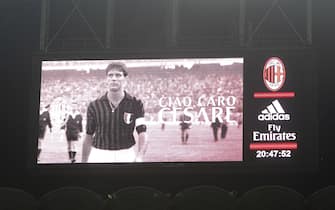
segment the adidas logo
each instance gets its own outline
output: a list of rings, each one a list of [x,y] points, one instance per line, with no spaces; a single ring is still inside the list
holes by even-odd
[[[263,110],[262,109],[261,114],[258,115],[258,120],[261,121],[289,121],[290,119],[290,114],[285,113],[285,112],[278,100],[274,100],[271,104],[266,107],[267,108]]]

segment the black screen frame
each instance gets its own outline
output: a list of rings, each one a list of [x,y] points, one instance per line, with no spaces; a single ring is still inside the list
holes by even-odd
[[[314,65],[316,58],[314,51],[311,49],[250,49],[246,50],[223,50],[219,51],[205,50],[182,50],[160,51],[129,51],[85,53],[79,52],[69,52],[37,53],[33,55],[32,64],[32,70],[30,90],[30,98],[28,110],[29,115],[27,123],[28,124],[27,139],[27,169],[30,173],[37,174],[94,174],[98,173],[107,174],[127,174],[135,172],[141,174],[229,174],[258,173],[278,173],[314,172],[318,170],[319,157],[318,146],[318,135],[317,78],[317,72]],[[311,75],[304,74],[306,82],[310,85],[306,85],[307,90],[312,101],[304,107],[302,112],[306,113],[309,112],[309,118],[306,116],[305,120],[312,118],[312,123],[305,124],[302,129],[307,131],[305,135],[309,143],[304,145],[305,149],[311,152],[307,157],[295,161],[275,160],[271,161],[267,160],[256,162],[246,161],[246,158],[248,145],[244,142],[243,149],[243,162],[191,162],[147,163],[103,164],[45,164],[39,165],[35,162],[36,158],[37,136],[41,73],[41,60],[98,60],[121,59],[151,59],[184,58],[229,58],[242,57],[244,60],[244,79],[246,71],[260,71],[249,64],[250,59],[258,60],[260,66],[264,65],[263,61],[272,56],[278,56],[285,59],[296,56],[305,56],[312,59],[311,63],[312,67],[308,70]],[[247,123],[243,117],[243,124]],[[245,141],[245,134],[243,134],[243,140]]]

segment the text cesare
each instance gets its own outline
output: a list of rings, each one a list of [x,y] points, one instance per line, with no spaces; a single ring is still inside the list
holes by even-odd
[[[173,121],[177,121],[177,114],[180,112],[189,117],[187,121],[193,122],[198,121],[213,122],[217,118],[222,122],[224,119],[227,123],[236,124],[238,123],[231,118],[235,108],[236,104],[236,96],[221,96],[213,97],[201,96],[196,100],[192,100],[192,97],[186,96],[184,97],[161,97],[159,100],[159,105],[161,108],[158,114],[158,120],[163,121],[164,116],[169,115],[171,116]]]

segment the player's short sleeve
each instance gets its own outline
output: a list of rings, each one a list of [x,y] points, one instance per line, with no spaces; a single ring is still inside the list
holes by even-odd
[[[93,135],[95,133],[96,125],[96,117],[94,109],[94,106],[92,102],[91,102],[88,107],[87,112],[87,117],[86,130],[86,134],[91,135]]]
[[[144,116],[144,112],[145,114],[144,107],[144,106],[141,100],[136,100],[136,104],[135,102],[136,106],[135,106],[136,108],[135,113],[136,119],[139,118],[145,117]]]
[[[147,128],[146,125],[144,116],[145,112],[144,110],[144,106],[141,100],[136,100],[135,105],[135,124],[137,133],[145,132]]]

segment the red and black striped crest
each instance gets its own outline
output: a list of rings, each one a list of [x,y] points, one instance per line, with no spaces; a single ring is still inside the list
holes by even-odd
[[[285,81],[286,77],[286,72],[285,67],[283,63],[280,59],[276,57],[271,57],[273,58],[268,59],[264,67],[263,72],[263,79],[266,87],[271,91],[278,91],[283,85]]]

